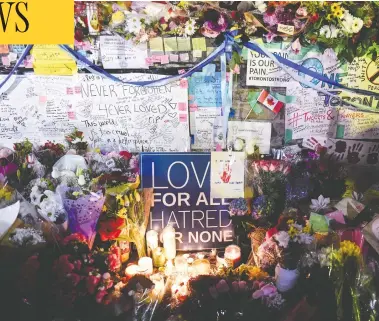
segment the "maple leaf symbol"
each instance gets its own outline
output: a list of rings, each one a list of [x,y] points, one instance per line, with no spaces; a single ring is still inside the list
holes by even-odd
[[[270,97],[266,100],[268,104],[269,105],[271,106],[274,105],[274,99],[271,97]]]

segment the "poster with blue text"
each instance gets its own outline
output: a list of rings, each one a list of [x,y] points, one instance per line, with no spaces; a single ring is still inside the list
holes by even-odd
[[[141,166],[142,188],[154,188],[154,196],[148,229],[162,230],[168,223],[172,223],[177,232],[177,249],[182,250],[197,250],[223,247],[233,241],[233,228],[229,217],[228,206],[228,200],[222,199],[210,199],[211,153],[142,153],[140,161]]]

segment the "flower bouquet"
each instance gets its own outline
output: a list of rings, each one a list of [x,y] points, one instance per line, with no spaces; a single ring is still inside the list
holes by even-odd
[[[64,145],[57,143],[57,144],[50,141],[47,141],[45,144],[34,150],[34,153],[36,157],[41,164],[45,166],[46,170],[49,172],[51,171],[53,166],[65,153],[65,149]]]
[[[62,198],[64,207],[68,216],[68,222],[69,228],[72,233],[80,233],[86,237],[89,247],[91,248],[95,239],[97,222],[100,216],[105,199],[101,192],[102,191],[96,193],[83,190],[77,187],[71,188],[65,186],[61,186],[57,189]]]
[[[77,154],[85,154],[87,150],[88,146],[88,143],[84,140],[84,136],[83,132],[79,131],[75,128],[75,130],[70,134],[65,137],[70,149],[74,150]]]
[[[252,164],[253,176],[254,174],[253,185],[255,191],[254,195],[260,195],[253,199],[252,208],[252,214],[258,218],[271,223],[276,222],[281,212],[283,211],[285,203],[285,195],[287,176],[290,171],[290,165],[280,160],[263,160],[259,161],[254,161]]]

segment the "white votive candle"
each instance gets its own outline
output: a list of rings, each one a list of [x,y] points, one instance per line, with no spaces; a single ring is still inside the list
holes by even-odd
[[[163,229],[162,236],[163,242],[163,246],[165,250],[165,254],[167,259],[170,260],[174,259],[176,255],[176,246],[175,231],[174,227],[170,224]]]
[[[209,275],[210,273],[211,266],[209,261],[206,259],[198,259],[194,261],[192,266],[196,275]]]
[[[234,267],[237,265],[241,258],[241,248],[236,245],[230,245],[226,247],[224,257],[226,262],[228,266]]]
[[[142,272],[143,270],[145,275],[146,274],[149,275],[153,273],[153,263],[152,258],[148,257],[143,257],[139,259],[138,264],[138,265]]]
[[[157,231],[153,230],[151,230],[146,233],[146,240],[149,254],[150,253],[154,250],[154,249],[158,247],[158,235]]]
[[[127,266],[125,270],[125,276],[129,279],[134,276],[134,275],[138,273],[138,267],[139,269],[138,265],[134,264],[130,264],[132,265]]]
[[[187,274],[188,272],[188,266],[187,259],[183,256],[176,256],[175,259],[175,269],[176,273]]]

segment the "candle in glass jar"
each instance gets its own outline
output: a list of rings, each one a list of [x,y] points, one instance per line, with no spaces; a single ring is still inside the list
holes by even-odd
[[[192,265],[194,272],[197,275],[209,275],[210,273],[211,266],[209,261],[206,259],[198,259],[194,261]]]
[[[174,227],[170,224],[164,228],[162,233],[163,245],[165,250],[165,254],[167,259],[170,260],[174,259],[176,255],[176,246],[175,231]]]
[[[138,273],[139,268],[138,265],[134,264],[132,264],[128,266],[127,267],[125,270],[125,277],[126,275],[127,279],[129,279],[134,276],[134,275]]]
[[[217,268],[220,268],[227,267],[227,266],[224,255],[226,253],[223,251],[221,251],[217,253],[217,257],[216,264]]]
[[[160,268],[158,267],[162,267],[165,265],[166,259],[164,249],[161,247],[157,247],[152,251],[153,263],[154,266]]]
[[[187,259],[183,256],[176,256],[175,259],[175,269],[177,273],[186,274],[188,273],[188,266]]]
[[[153,273],[153,263],[151,258],[149,257],[141,257],[138,262],[138,265],[140,269],[144,271],[144,275],[145,274],[149,275]]]
[[[224,256],[225,258],[225,260],[228,266],[235,267],[238,263],[240,261],[241,255],[241,248],[236,245],[230,245],[226,247]]]
[[[151,230],[146,233],[146,239],[148,251],[150,253],[156,248],[158,247],[158,234],[155,230]]]

